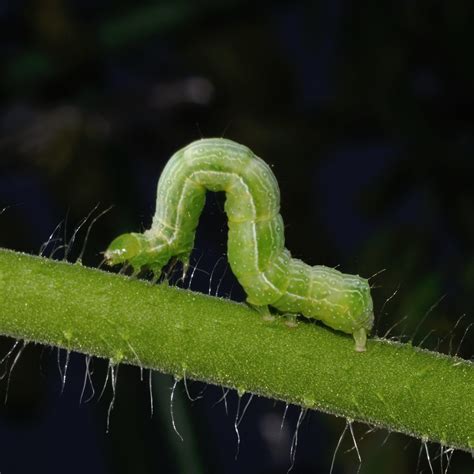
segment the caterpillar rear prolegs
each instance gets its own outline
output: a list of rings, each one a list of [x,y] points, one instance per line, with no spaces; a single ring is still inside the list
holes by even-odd
[[[366,338],[373,325],[373,307],[368,280],[355,275],[347,275],[326,266],[309,266],[300,260],[291,258],[291,254],[284,246],[284,229],[280,209],[280,197],[277,181],[267,164],[246,147],[226,139],[217,138],[199,140],[176,152],[166,165],[158,183],[156,210],[151,228],[142,234],[137,233],[123,234],[112,242],[105,253],[105,258],[110,265],[127,262],[136,269],[148,268],[157,275],[173,256],[187,266],[194,243],[195,232],[204,203],[206,191],[224,191],[226,195],[225,211],[228,218],[228,259],[233,272],[247,293],[247,301],[253,306],[260,307],[271,306],[285,313],[301,314],[319,320],[333,328],[353,335],[357,352],[366,349]]]

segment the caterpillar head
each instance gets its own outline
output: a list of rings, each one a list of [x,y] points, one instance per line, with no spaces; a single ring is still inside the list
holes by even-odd
[[[168,247],[165,242],[162,242],[158,239],[151,239],[146,234],[134,233],[127,233],[119,236],[111,242],[104,254],[107,265],[112,265],[127,263],[135,269],[135,271],[140,271],[143,267],[151,270],[156,276],[160,275],[163,267],[172,256]]]
[[[139,268],[143,265],[142,260],[147,248],[147,243],[142,234],[132,233],[127,233],[119,236],[111,242],[104,254],[107,265],[114,265],[124,263],[129,263],[133,266]]]

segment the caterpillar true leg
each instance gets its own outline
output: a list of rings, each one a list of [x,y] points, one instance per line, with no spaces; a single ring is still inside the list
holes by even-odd
[[[226,139],[216,138],[199,140],[176,152],[166,165],[158,182],[156,209],[151,228],[142,234],[134,233],[120,235],[110,245],[104,255],[110,265],[127,262],[135,268],[147,267],[157,275],[172,257],[182,260],[185,270],[194,244],[195,228],[204,205],[206,191],[224,191],[226,195],[225,211],[228,218],[228,259],[233,272],[247,293],[247,302],[268,318],[269,305],[284,313],[299,314],[320,320],[332,328],[353,335],[357,351],[365,351],[367,335],[373,327],[373,307],[368,280],[355,275],[348,275],[324,266],[310,266],[292,256],[284,246],[284,227],[280,211],[280,197],[277,181],[267,164],[246,147]]]

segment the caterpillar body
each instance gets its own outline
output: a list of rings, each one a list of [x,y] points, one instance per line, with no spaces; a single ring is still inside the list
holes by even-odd
[[[271,306],[282,312],[302,315],[320,320],[330,327],[353,335],[357,352],[366,349],[366,336],[373,326],[373,306],[368,281],[356,275],[349,275],[325,266],[310,266],[298,259],[293,258],[284,245],[284,226],[280,212],[280,195],[277,181],[269,166],[247,147],[227,139],[213,138],[198,140],[177,151],[166,164],[158,183],[156,209],[151,228],[143,233],[124,233],[112,241],[105,253],[106,261],[111,265],[127,262],[137,269],[148,268],[158,275],[172,257],[182,261],[186,270],[194,244],[195,232],[205,201],[206,190],[226,193],[225,210],[228,220],[228,259],[233,272],[247,294],[247,302],[264,312]]]

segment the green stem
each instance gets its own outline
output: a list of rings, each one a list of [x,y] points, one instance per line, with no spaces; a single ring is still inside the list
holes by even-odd
[[[468,361],[423,350],[409,345],[374,339],[368,341],[367,352],[357,353],[350,337],[309,322],[290,329],[281,318],[267,322],[256,312],[245,305],[164,285],[157,285],[72,264],[0,250],[0,333],[28,341],[33,341],[110,359],[114,363],[127,363],[147,367],[171,374],[234,388],[240,393],[249,392],[368,423],[465,450],[474,449],[474,365]]]

